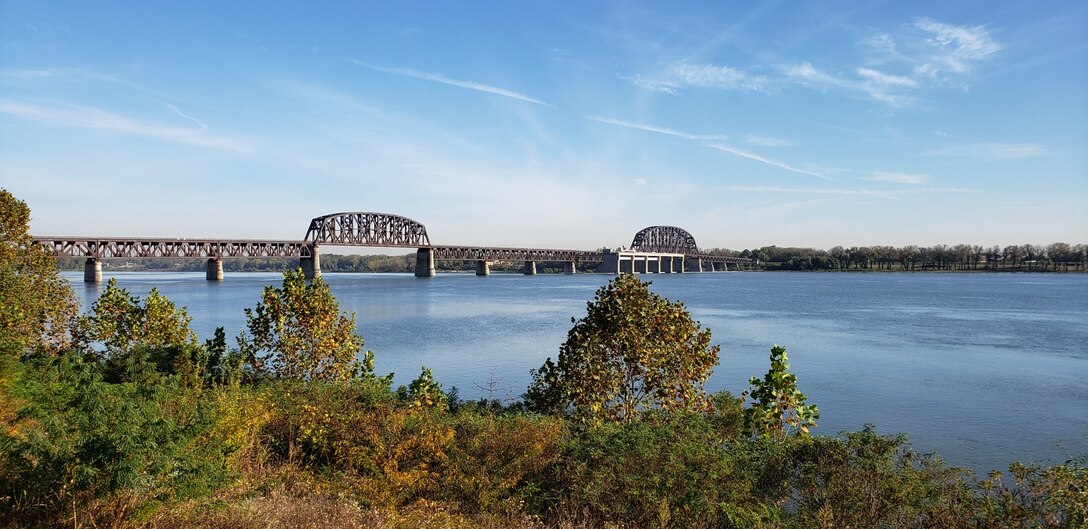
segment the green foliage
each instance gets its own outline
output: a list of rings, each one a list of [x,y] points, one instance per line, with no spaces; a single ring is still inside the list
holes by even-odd
[[[837,438],[813,438],[812,442],[799,444],[791,447],[785,487],[769,497],[788,502],[784,505],[793,515],[791,525],[800,527],[971,527],[971,512],[976,500],[970,492],[966,479],[968,473],[962,469],[947,467],[936,457],[918,454],[907,445],[905,436],[880,436],[870,424],[862,430],[843,434]]]
[[[440,498],[447,501],[455,501],[464,511],[509,514],[523,512],[528,504],[544,511],[550,498],[545,495],[541,485],[548,479],[548,472],[559,459],[566,432],[566,422],[554,417],[529,417],[521,415],[499,415],[483,412],[468,411],[453,416],[454,437],[447,451],[449,462],[443,477]]]
[[[223,350],[210,343],[211,348],[197,345],[196,336],[189,327],[191,320],[184,308],[178,308],[167,298],[153,288],[144,300],[117,286],[116,280],[111,277],[105,290],[92,305],[90,311],[74,320],[71,327],[74,345],[88,353],[90,358],[104,361],[104,377],[107,382],[134,381],[163,374],[184,373],[185,380],[191,385],[201,385],[209,382],[217,373]],[[104,350],[96,350],[94,346],[102,346]]]
[[[207,495],[227,477],[226,456],[221,445],[204,442],[217,418],[214,402],[179,384],[174,376],[156,379],[154,384],[111,384],[103,381],[97,364],[85,362],[79,354],[66,354],[22,364],[3,359],[4,384],[0,389],[2,400],[15,403],[13,412],[3,418],[0,430],[0,523],[57,525],[85,514],[93,504],[112,498],[126,498],[114,507],[131,515],[164,500]]]
[[[625,423],[607,423],[572,439],[564,454],[560,467],[556,495],[562,510],[584,518],[583,523],[588,526],[661,527],[709,527],[750,525],[768,517],[769,511],[758,503],[750,492],[752,485],[751,476],[745,474],[736,453],[719,444],[717,426],[702,413],[678,412],[667,415],[655,411]]]
[[[107,287],[92,305],[89,313],[78,317],[72,327],[72,332],[76,346],[90,349],[95,342],[104,344],[106,357],[113,355],[125,357],[138,348],[159,348],[175,346],[196,345],[196,337],[189,327],[191,319],[184,308],[178,308],[155,288],[151,289],[144,301],[117,286],[116,279],[112,278],[107,282]]]
[[[77,313],[78,305],[68,284],[57,272],[55,258],[41,247],[32,244],[29,231],[30,208],[5,189],[0,189],[0,355],[22,356],[37,350],[53,353],[61,351],[68,346],[67,326],[70,319]]]
[[[269,286],[264,289],[261,302],[253,309],[246,309],[247,326],[251,338],[241,337],[238,342],[256,372],[284,379],[346,382],[358,376],[372,376],[372,358],[368,352],[363,363],[356,358],[363,346],[363,339],[355,331],[355,316],[340,314],[339,305],[327,285],[318,277],[308,284],[300,268],[284,273],[282,288]]]
[[[553,367],[550,360],[534,375],[535,379],[527,394],[531,407],[544,411],[558,403],[573,409],[576,417],[585,422],[598,424],[607,420],[630,421],[643,409],[658,408],[667,410],[696,409],[706,406],[703,385],[718,361],[719,346],[710,346],[711,330],[702,330],[680,302],[672,302],[649,291],[648,285],[632,275],[621,275],[597,291],[595,299],[587,304],[587,315],[576,322],[560,350],[558,365]]]
[[[398,392],[402,400],[411,408],[429,408],[448,409],[449,397],[442,391],[441,386],[434,380],[432,370],[424,366],[419,376],[406,387],[401,387]]]
[[[789,363],[786,350],[774,344],[770,355],[771,367],[762,380],[754,377],[750,379],[750,395],[755,402],[744,413],[746,427],[756,435],[783,443],[792,433],[807,438],[810,428],[816,427],[816,421],[819,417],[818,408],[814,405],[806,405],[807,398],[798,388],[795,374],[789,373]]]
[[[1079,461],[1073,460],[1063,464],[1045,468],[1017,463],[1010,465],[1008,475],[994,470],[981,484],[984,499],[983,510],[988,527],[1019,528],[1073,528],[1088,527],[1088,469]]]

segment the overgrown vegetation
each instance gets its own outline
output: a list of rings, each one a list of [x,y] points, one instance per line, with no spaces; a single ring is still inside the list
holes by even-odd
[[[294,271],[285,275],[282,287],[269,287],[249,315],[248,329],[232,349],[221,331],[202,344],[190,330],[188,316],[153,289],[142,299],[111,283],[85,316],[77,317],[48,257],[27,244],[25,206],[3,191],[3,322],[0,333],[0,523],[4,527],[524,527],[820,527],[1084,527],[1088,513],[1088,475],[1082,460],[1046,468],[1013,464],[1007,474],[994,473],[980,480],[910,448],[903,436],[879,435],[873,427],[832,437],[810,435],[819,413],[801,393],[783,348],[773,347],[769,372],[739,399],[727,393],[706,395],[701,387],[718,357],[709,335],[679,304],[653,295],[639,279],[624,275],[601,289],[572,329],[556,363],[546,362],[522,403],[464,402],[445,392],[425,367],[413,383],[394,390],[389,376],[377,376],[353,323],[319,280],[308,284]]]

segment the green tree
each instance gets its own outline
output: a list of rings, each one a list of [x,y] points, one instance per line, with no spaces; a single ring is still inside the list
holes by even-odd
[[[772,348],[770,356],[771,367],[762,380],[755,377],[750,378],[750,391],[746,393],[756,402],[744,412],[745,425],[756,435],[776,441],[784,441],[791,433],[807,437],[810,428],[815,427],[820,414],[816,405],[806,405],[807,396],[798,389],[796,375],[789,373],[789,363],[786,350],[776,344]]]
[[[69,322],[77,313],[78,305],[69,285],[58,273],[55,258],[43,248],[33,244],[29,234],[30,211],[28,206],[5,189],[0,189],[0,354],[21,355],[39,348],[54,352],[64,349],[68,344],[67,328]]]
[[[107,355],[127,355],[139,347],[158,348],[196,344],[196,335],[190,328],[191,318],[184,307],[178,308],[155,288],[150,289],[145,300],[131,294],[126,289],[118,288],[116,279],[110,278],[106,289],[91,306],[90,312],[77,318],[71,329],[76,345],[88,348],[96,341],[105,346]]]
[[[448,409],[449,399],[447,394],[442,391],[440,384],[434,380],[432,370],[426,367],[422,367],[420,375],[407,386],[401,386],[398,390],[399,397],[412,409],[429,409],[434,408],[443,410]]]
[[[700,327],[680,302],[672,302],[650,291],[647,284],[632,275],[621,275],[598,290],[595,299],[587,304],[587,316],[575,322],[559,352],[558,365],[549,359],[534,375],[534,382],[525,395],[530,407],[539,411],[548,411],[549,407],[572,410],[580,420],[596,424],[605,420],[631,421],[641,409],[660,408],[667,410],[700,408],[707,404],[703,386],[718,361],[719,345],[710,346],[711,332]]]
[[[355,314],[347,315],[340,312],[339,305],[326,283],[316,277],[308,285],[300,268],[285,273],[281,289],[270,285],[264,289],[261,302],[253,309],[245,309],[250,337],[239,337],[239,344],[255,371],[279,378],[296,380],[347,381],[361,374],[372,374],[373,356],[367,351],[362,363],[357,358],[364,344],[362,337],[356,333]]]

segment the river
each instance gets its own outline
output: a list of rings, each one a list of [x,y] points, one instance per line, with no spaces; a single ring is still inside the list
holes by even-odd
[[[984,473],[1013,461],[1055,463],[1088,453],[1088,274],[950,273],[731,273],[648,275],[654,292],[684,303],[696,319],[713,331],[714,342],[721,345],[720,363],[707,385],[709,390],[744,391],[748,378],[766,373],[770,346],[777,343],[787,348],[800,387],[821,410],[818,433],[828,435],[874,423],[880,433],[907,433],[916,450],[939,453],[945,461]],[[375,356],[378,373],[395,372],[396,384],[406,384],[428,365],[446,389],[456,385],[462,398],[517,398],[529,383],[529,370],[556,356],[574,317],[584,316],[586,303],[611,276],[587,274],[573,276],[502,274],[480,277],[469,274],[442,274],[430,280],[399,274],[325,274],[343,310],[356,312],[359,331]],[[207,282],[201,273],[105,273],[138,296],[155,287],[188,310],[199,337],[208,339],[216,326],[225,326],[230,343],[245,324],[243,308],[256,306],[263,286],[280,283],[280,274],[229,273],[223,282]],[[64,273],[87,308],[105,286],[83,285],[80,273]]]

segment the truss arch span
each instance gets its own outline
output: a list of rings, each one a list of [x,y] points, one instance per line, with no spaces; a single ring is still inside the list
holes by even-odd
[[[690,255],[699,253],[695,239],[690,233],[681,228],[673,226],[650,226],[636,233],[631,245],[632,250],[643,252],[676,253],[688,254]]]
[[[326,215],[312,219],[305,237],[306,242],[320,245],[395,247],[407,247],[418,248],[431,246],[424,224],[406,217],[391,214],[371,212],[343,212]]]

